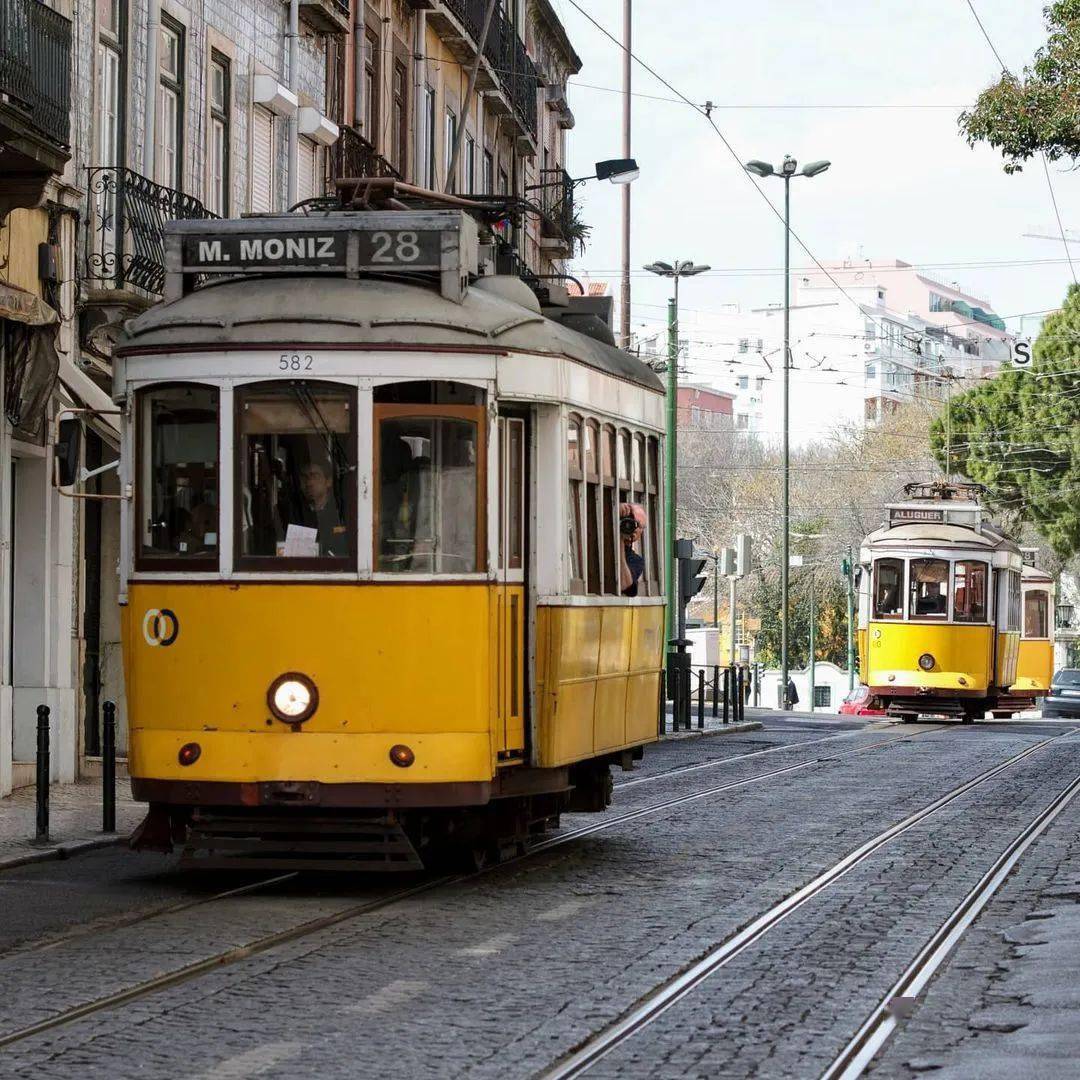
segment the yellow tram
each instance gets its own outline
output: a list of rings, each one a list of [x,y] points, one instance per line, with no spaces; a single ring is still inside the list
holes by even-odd
[[[1008,697],[998,702],[1001,707],[995,714],[1005,716],[1017,711],[1036,707],[1038,699],[1048,694],[1054,671],[1054,649],[1051,622],[1054,606],[1055,590],[1053,578],[1036,564],[1037,549],[1022,548],[1023,567],[1021,580],[1022,598],[1022,621],[1015,683],[1009,688]]]
[[[610,765],[628,767],[656,737],[664,618],[662,476],[663,384],[648,366],[616,348],[606,322],[553,286],[544,305],[519,278],[496,274],[480,224],[463,210],[415,209],[175,222],[166,229],[167,300],[131,322],[116,350],[114,398],[123,413],[121,599],[133,793],[151,805],[135,843],[164,850],[181,843],[194,865],[279,865],[291,858],[315,866],[340,853],[376,868],[414,867],[451,851],[484,862],[553,822],[562,810],[603,810],[611,799]],[[625,504],[644,508],[648,528],[632,542],[640,579],[626,586]]]
[[[987,520],[977,485],[940,482],[905,486],[906,500],[887,507],[888,523],[865,539],[860,552],[859,629],[860,664],[863,680],[892,716],[913,720],[923,714],[954,716],[969,722],[993,710],[1012,709],[1021,645],[1022,554],[1014,542]]]

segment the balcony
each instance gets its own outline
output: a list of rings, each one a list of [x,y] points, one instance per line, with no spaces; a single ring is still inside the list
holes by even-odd
[[[0,216],[16,206],[34,206],[39,203],[50,175],[61,173],[70,157],[70,122],[71,22],[38,0],[0,0],[0,150],[3,154],[4,189],[0,199]]]
[[[501,93],[508,109],[506,114],[517,122],[523,134],[535,142],[538,133],[537,100],[539,75],[515,29],[500,10],[494,14],[483,53],[487,65],[481,65],[477,86],[481,90],[495,89]],[[442,39],[463,63],[472,60],[482,33],[487,5],[486,0],[444,0],[440,7],[430,13],[429,18]],[[499,102],[493,97],[489,103],[496,108]]]
[[[298,11],[299,18],[317,32],[335,35],[347,34],[350,28],[350,10],[348,0],[300,0]]]
[[[338,140],[334,143],[328,156],[329,175],[327,188],[332,191],[336,180],[368,177],[379,178],[403,179],[400,173],[383,157],[376,151],[374,146],[352,127],[342,126]]]
[[[574,195],[574,184],[568,173],[562,168],[541,170],[538,204],[541,211],[540,224],[541,238],[554,240],[571,254],[580,230],[575,218]]]

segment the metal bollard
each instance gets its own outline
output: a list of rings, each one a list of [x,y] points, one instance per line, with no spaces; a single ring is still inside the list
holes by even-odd
[[[102,772],[102,830],[107,833],[116,831],[116,707],[113,701],[105,701],[103,705]]]
[[[698,674],[698,706],[697,717],[699,730],[704,729],[705,723],[705,673],[704,668],[700,668]]]
[[[50,708],[43,704],[37,707],[37,746],[36,769],[36,842],[45,843],[49,841],[49,792],[50,770]]]
[[[719,666],[714,664],[713,669],[712,692],[712,717],[715,719],[718,715],[719,676]]]
[[[745,670],[741,665],[738,669],[738,675],[737,679],[738,687],[738,712],[739,722],[742,723],[745,719],[745,689],[746,685],[745,676]]]
[[[730,685],[730,668],[726,667],[723,670],[723,724],[727,725],[729,721]]]

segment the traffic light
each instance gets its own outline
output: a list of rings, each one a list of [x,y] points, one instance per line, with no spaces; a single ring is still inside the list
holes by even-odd
[[[743,578],[748,577],[752,569],[752,552],[751,537],[747,534],[739,534],[736,538],[735,544],[736,566],[736,576]]]
[[[842,560],[841,566],[843,577],[849,577],[851,572],[851,563],[845,556]]]
[[[678,579],[680,603],[683,607],[695,596],[699,593],[706,583],[707,579],[702,573],[707,559],[694,556],[693,541],[681,539],[676,541],[676,554],[678,562]]]

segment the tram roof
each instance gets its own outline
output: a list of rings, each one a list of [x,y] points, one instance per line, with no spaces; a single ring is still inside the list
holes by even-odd
[[[1014,541],[985,521],[979,530],[964,526],[929,522],[915,522],[906,524],[880,528],[866,538],[863,544],[881,549],[902,548],[917,546],[953,546],[996,550],[1003,549],[1018,552],[1018,548]]]
[[[423,283],[386,277],[353,279],[324,275],[241,276],[208,284],[172,302],[160,303],[128,323],[115,351],[128,355],[148,351],[183,351],[288,344],[300,338],[306,346],[376,345],[483,350],[485,346],[502,350],[559,355],[654,391],[663,392],[663,383],[655,372],[635,356],[570,328],[479,284],[468,288],[460,305]]]

